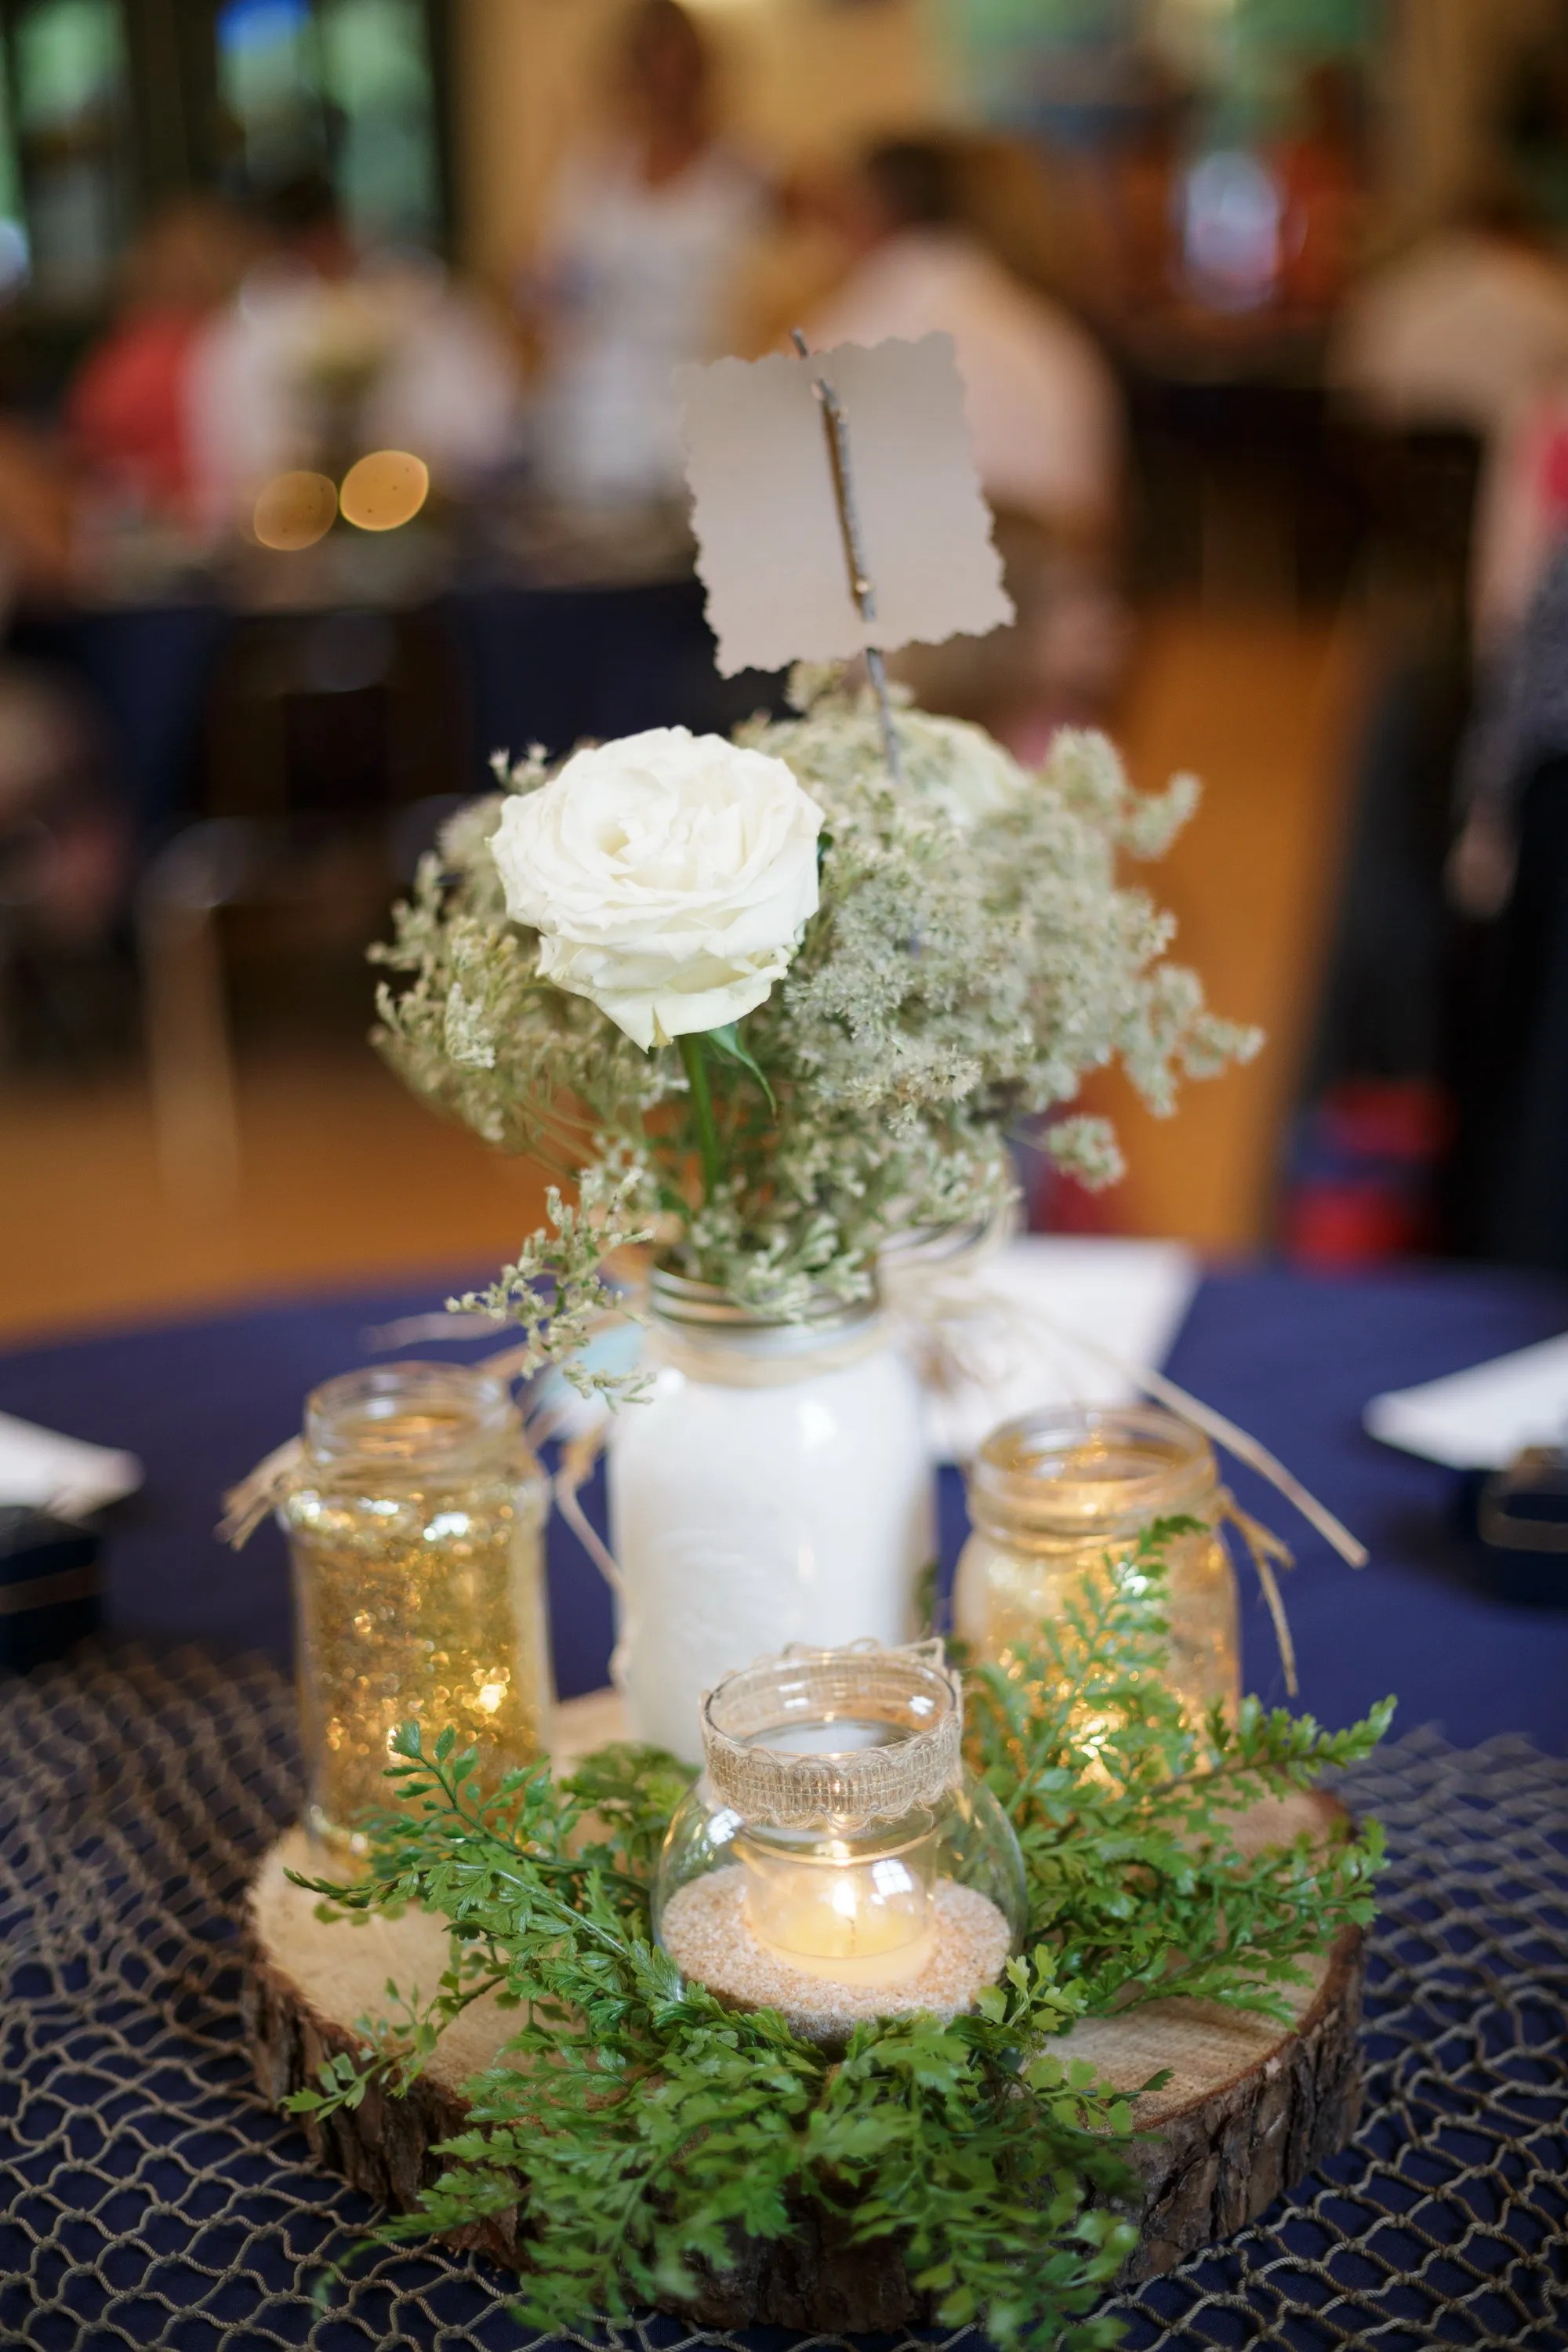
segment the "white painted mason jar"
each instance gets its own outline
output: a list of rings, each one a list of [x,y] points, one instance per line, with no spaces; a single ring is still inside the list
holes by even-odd
[[[611,1425],[608,1466],[611,1546],[619,1570],[617,1670],[626,1700],[631,1736],[700,1763],[700,1701],[724,1675],[795,1643],[831,1649],[868,1637],[891,1647],[913,1636],[920,1578],[935,1554],[934,1476],[927,1452],[918,1378],[876,1306],[827,1301],[804,1323],[763,1320],[712,1286],[657,1268],[652,1277],[645,1362],[653,1378],[648,1401],[621,1406]]]

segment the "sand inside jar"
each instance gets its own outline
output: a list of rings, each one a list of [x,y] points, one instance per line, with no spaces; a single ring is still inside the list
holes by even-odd
[[[947,2019],[972,2007],[979,1992],[999,1977],[1011,1943],[1007,1921],[989,1897],[947,1878],[939,1880],[933,1892],[931,1950],[920,1972],[894,1984],[844,1984],[797,1969],[755,1936],[744,1913],[745,1873],[740,1866],[724,1866],[691,1881],[670,1897],[661,1922],[660,1941],[684,1974],[739,2007],[777,2009],[796,2033],[821,2043],[839,2042],[864,2020],[921,2011]]]

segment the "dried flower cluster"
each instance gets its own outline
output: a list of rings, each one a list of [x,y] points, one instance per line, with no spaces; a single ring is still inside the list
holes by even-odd
[[[640,1050],[595,1003],[545,977],[539,933],[510,919],[490,845],[509,793],[532,793],[547,781],[541,757],[497,772],[505,788],[451,823],[379,958],[401,979],[380,991],[381,1045],[415,1091],[505,1150],[538,1154],[581,1199],[575,1215],[536,1235],[487,1297],[524,1322],[543,1356],[560,1352],[544,1329],[542,1283],[577,1328],[599,1298],[597,1265],[606,1250],[659,1230],[684,1269],[773,1314],[797,1315],[816,1287],[850,1298],[869,1289],[877,1251],[892,1233],[988,1218],[1013,1191],[1006,1139],[1019,1125],[1070,1105],[1086,1073],[1119,1061],[1153,1109],[1171,1109],[1179,1076],[1204,1076],[1256,1050],[1258,1034],[1207,1013],[1195,975],[1164,960],[1174,925],[1142,891],[1118,885],[1118,856],[1157,857],[1196,804],[1190,777],[1152,798],[1132,793],[1113,747],[1100,734],[1064,732],[1034,774],[976,727],[905,708],[898,715],[904,783],[888,776],[874,704],[822,672],[796,675],[793,717],[749,723],[737,742],[785,762],[821,813],[819,899],[782,977],[743,1022]],[[1053,1155],[1092,1185],[1114,1181],[1121,1161],[1106,1121],[1068,1115],[1048,1129]]]

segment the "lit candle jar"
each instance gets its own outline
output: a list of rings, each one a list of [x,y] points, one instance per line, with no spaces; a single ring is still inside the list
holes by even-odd
[[[930,1949],[932,1899],[937,1874],[939,1832],[934,1819],[923,1811],[900,1826],[898,1843],[879,1830],[823,1840],[809,1833],[749,1830],[739,1833],[734,1843],[745,1877],[745,1917],[757,1937],[805,1972],[861,1982],[899,1981],[918,1972]]]
[[[1030,1651],[1085,1575],[1103,1575],[1106,1562],[1126,1563],[1147,1529],[1160,1518],[1183,1517],[1197,1524],[1171,1540],[1164,1554],[1170,1639],[1166,1679],[1194,1723],[1217,1701],[1233,1720],[1241,1696],[1237,1596],[1234,1569],[1217,1529],[1222,1506],[1215,1457],[1206,1439],[1189,1424],[1156,1406],[1054,1408],[1002,1424],[988,1438],[968,1471],[968,1501],[973,1530],[959,1561],[953,1598],[954,1631],[977,1657],[1012,1666]]]
[[[834,1651],[794,1651],[731,1675],[707,1697],[703,1713],[704,1776],[670,1824],[655,1891],[655,1933],[686,1973],[741,2004],[775,2006],[826,2040],[858,2017],[918,2008],[953,2013],[994,1978],[1023,1928],[1025,1896],[1022,1861],[1011,1829],[995,1801],[963,1771],[960,1687],[935,1643],[889,1651],[868,1643]]]
[[[363,1817],[390,1806],[391,1737],[412,1717],[435,1735],[449,1725],[479,1756],[481,1777],[491,1783],[507,1769],[533,1762],[547,1746],[550,1679],[543,1591],[542,1534],[547,1495],[507,1383],[478,1368],[405,1361],[348,1374],[324,1383],[307,1399],[302,1462],[279,1514],[289,1536],[293,1567],[300,1728],[307,1773],[306,1826],[342,1853],[364,1851]]]

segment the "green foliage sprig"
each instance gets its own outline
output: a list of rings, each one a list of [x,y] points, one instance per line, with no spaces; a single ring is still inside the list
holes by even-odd
[[[1157,1524],[1131,1559],[1087,1577],[1011,1673],[985,1664],[970,1676],[971,1755],[1018,1832],[1030,1893],[1029,1937],[1058,1953],[1061,1975],[1083,1991],[1089,2014],[1177,1993],[1230,2001],[1289,2022],[1292,2012],[1280,1990],[1307,1980],[1301,1958],[1373,1915],[1372,1885],[1384,1853],[1380,1825],[1326,1820],[1319,1835],[1248,1851],[1242,1817],[1259,1800],[1310,1789],[1324,1773],[1360,1761],[1386,1732],[1394,1703],[1386,1699],[1349,1731],[1328,1733],[1314,1719],[1245,1699],[1233,1728],[1218,1708],[1194,1727],[1163,1677],[1169,1645],[1160,1553],[1168,1538],[1194,1530],[1189,1519]]]
[[[369,1875],[352,1886],[301,1880],[342,1913],[388,1911],[415,1901],[451,1925],[451,1965],[428,2001],[387,1990],[396,2015],[362,2022],[363,2053],[332,2061],[290,2105],[320,2116],[359,2102],[370,2082],[405,2090],[450,2019],[486,1990],[521,2016],[505,2051],[468,2085],[469,2126],[440,2149],[446,2168],[416,2212],[384,2223],[376,2241],[397,2243],[526,2208],[530,2267],[519,2285],[519,2315],[537,2329],[565,2329],[694,2293],[703,2272],[727,2271],[742,2239],[780,2240],[814,2207],[832,2213],[856,2243],[892,2239],[945,2327],[979,2324],[998,2346],[1100,2352],[1120,2330],[1093,2309],[1136,2240],[1116,2203],[1132,2189],[1125,2158],[1134,2105],[1058,2040],[1078,2020],[1178,1990],[1288,2017],[1282,1992],[1346,1923],[1368,1919],[1381,1841],[1372,1822],[1249,1853],[1237,1832],[1255,1799],[1297,1790],[1369,1752],[1388,1722],[1389,1706],[1343,1734],[1247,1703],[1233,1729],[1218,1715],[1192,1730],[1165,1686],[1164,1549],[1173,1521],[1089,1579],[1014,1675],[983,1667],[970,1680],[971,1759],[1011,1814],[1029,1868],[1028,1946],[971,2012],[945,2022],[925,2014],[861,2025],[837,2058],[798,2038],[775,2012],[729,2011],[651,1943],[647,1901],[660,1840],[691,1774],[656,1751],[611,1747],[557,1782],[542,1764],[484,1793],[449,1729],[426,1747],[416,1724],[397,1738],[399,1807],[378,1826]]]

